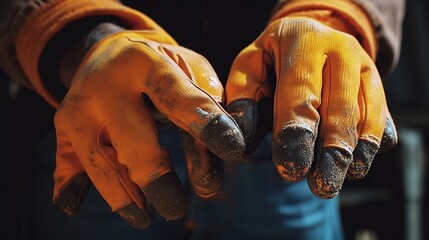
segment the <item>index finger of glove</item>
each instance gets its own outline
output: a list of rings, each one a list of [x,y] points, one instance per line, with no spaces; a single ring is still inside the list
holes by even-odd
[[[221,82],[220,82],[216,73],[206,58],[199,54],[189,49],[179,46],[161,45],[159,50],[167,55],[170,59],[174,61],[177,65],[185,74],[195,86],[197,88],[206,93],[211,97],[218,103],[223,104],[224,100],[224,90]]]
[[[181,130],[180,133],[182,145],[185,155],[187,166],[189,180],[194,190],[200,197],[207,198],[215,194],[221,187],[223,175],[223,161],[218,157],[208,150],[206,146],[196,139],[186,131]],[[205,92],[215,100],[221,106],[224,100],[224,94],[223,87],[214,70],[206,59],[201,55],[191,50],[182,47],[172,46],[162,46],[161,50],[180,67],[196,88],[200,89]]]
[[[244,161],[243,155],[244,151],[244,138],[237,124],[209,93],[205,91],[189,78],[181,68],[167,54],[157,54],[151,56],[152,59],[146,64],[152,64],[156,63],[156,67],[148,75],[144,83],[144,91],[149,97],[157,108],[178,126],[188,132],[197,139],[203,142],[209,150],[221,158],[225,160],[240,162]]]

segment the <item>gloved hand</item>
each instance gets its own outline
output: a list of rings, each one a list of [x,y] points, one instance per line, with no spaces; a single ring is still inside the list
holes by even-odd
[[[223,167],[221,159],[233,161],[243,161],[244,138],[237,124],[221,106],[224,100],[223,87],[211,66],[205,58],[197,53],[178,45],[171,36],[149,19],[145,18],[146,30],[124,30],[110,35],[97,42],[85,56],[73,78],[70,86],[55,115],[55,124],[57,140],[56,168],[54,174],[55,183],[53,195],[53,201],[59,210],[68,215],[75,215],[82,204],[91,182],[111,207],[116,212],[134,227],[144,228],[150,225],[150,204],[157,212],[168,220],[178,219],[187,213],[187,198],[179,180],[169,160],[168,154],[159,144],[155,119],[160,113],[182,130],[182,136],[190,181],[196,193],[202,197],[209,197],[218,191],[222,183]],[[39,83],[39,75],[34,68],[34,61],[21,52],[21,62],[34,84]],[[20,38],[24,45],[25,26]],[[126,9],[126,14],[130,14],[130,10]]]
[[[198,140],[185,136],[185,147],[190,180],[197,193],[204,197],[212,195],[219,189],[222,179],[222,163],[208,152],[205,146],[222,159],[236,161],[240,156],[240,150],[244,150],[244,140],[238,127],[220,105],[223,100],[223,88],[211,66],[201,55],[179,46],[159,42],[153,32],[123,31],[107,38],[98,43],[84,59],[65,98],[55,116],[55,123],[58,145],[55,177],[54,201],[57,206],[67,211],[73,211],[80,203],[82,188],[87,180],[87,174],[98,190],[114,210],[130,222],[136,217],[143,218],[146,213],[143,204],[145,196],[159,213],[168,219],[176,219],[186,214],[186,197],[168,159],[167,155],[158,143],[157,131],[152,113],[144,100],[146,96],[152,101],[156,108],[175,124]]]
[[[368,19],[362,10],[348,1],[331,0],[315,5],[313,1],[289,1],[271,20],[266,28],[257,39],[239,53],[232,65],[226,86],[227,110],[236,120],[244,133],[247,146],[247,153],[251,153],[261,140],[263,135],[272,127],[273,137],[273,161],[280,175],[288,181],[299,181],[306,178],[311,191],[316,195],[323,198],[332,198],[338,194],[346,176],[351,179],[358,179],[365,176],[380,146],[386,150],[394,146],[397,140],[395,128],[388,109],[381,79],[374,62],[376,50],[375,38]]]

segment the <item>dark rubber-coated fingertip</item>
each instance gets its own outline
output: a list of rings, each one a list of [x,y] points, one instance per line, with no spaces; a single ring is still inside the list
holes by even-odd
[[[223,178],[223,161],[218,157],[206,149],[202,149],[197,147],[195,139],[188,133],[184,131],[180,131],[181,135],[182,145],[187,161],[187,165],[189,177],[189,181],[190,181],[195,192],[200,196],[204,198],[208,198],[218,192],[222,184]]]
[[[256,101],[252,99],[245,99],[243,100],[238,100],[233,102],[226,107],[227,112],[233,117],[239,126],[243,133],[245,138],[245,142],[248,143],[249,139],[253,137],[255,130],[255,115]]]
[[[314,171],[307,177],[308,184],[312,192],[316,195],[320,197],[325,199],[329,199],[337,196],[341,189],[343,184],[348,167],[352,161],[352,155],[346,151],[341,149],[333,148],[323,148],[322,151],[320,160],[316,163],[316,167]]]
[[[390,118],[386,118],[386,124],[382,138],[379,151],[381,153],[386,152],[390,150],[397,144],[398,140],[398,138],[396,128],[394,124]]]
[[[274,139],[273,148],[273,161],[279,173],[285,180],[294,182],[299,181],[305,178],[310,170],[314,155],[314,134],[306,128],[294,125],[286,127],[280,131]]]
[[[208,152],[208,158],[210,158],[210,169],[206,170],[202,169],[194,169],[189,172],[189,177],[192,184],[194,190],[200,197],[207,198],[212,196],[218,192],[222,185],[223,179],[223,161],[212,153]]]
[[[144,193],[148,200],[155,208],[157,212],[168,220],[173,220],[178,219],[186,215],[188,208],[187,199],[184,191],[180,181],[176,174],[173,171],[159,177],[142,188],[143,193]]]
[[[225,114],[221,114],[210,121],[204,128],[201,133],[202,140],[203,140],[209,150],[219,157],[224,160],[235,162],[244,162],[246,159],[244,154],[245,148],[245,143],[243,134],[234,120],[229,117]]]
[[[257,102],[253,99],[241,99],[231,102],[226,108],[227,112],[232,116],[239,126],[243,132],[245,140],[246,146],[246,154],[251,154],[256,149],[263,139],[267,132],[268,132],[272,129],[273,115],[273,103],[272,99],[265,98]]]
[[[133,202],[133,203],[130,204],[117,211],[117,212],[127,223],[133,227],[137,228],[142,229],[149,227],[151,223],[150,217]]]
[[[350,165],[348,169],[346,177],[351,180],[362,179],[368,172],[376,154],[380,146],[372,142],[364,140],[359,140],[357,145],[353,153],[353,161]]]
[[[62,213],[68,216],[74,216],[79,210],[88,192],[91,185],[91,181],[90,180],[85,172],[83,172],[75,177],[65,188],[61,190],[61,191],[57,197],[53,199],[53,203],[58,210]]]

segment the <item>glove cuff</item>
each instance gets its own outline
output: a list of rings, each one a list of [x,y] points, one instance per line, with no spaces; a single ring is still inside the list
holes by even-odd
[[[356,37],[363,47],[373,60],[375,60],[377,51],[378,49],[375,30],[369,17],[365,10],[358,5],[350,1],[344,0],[326,0],[322,1],[308,0],[290,0],[280,6],[270,19],[270,22],[286,16],[303,16],[312,18],[317,20],[340,31],[346,32]]]
[[[47,3],[32,12],[25,21],[20,30],[17,37],[16,50],[18,60],[34,89],[51,105],[56,108],[59,106],[59,101],[52,93],[48,91],[44,83],[41,78],[39,70],[39,63],[40,57],[49,40],[53,38],[64,26],[78,19],[91,16],[109,16],[117,18],[124,22],[130,29],[139,30],[156,30],[161,31],[169,37],[167,33],[149,17],[114,0],[106,1],[70,0],[55,0]]]

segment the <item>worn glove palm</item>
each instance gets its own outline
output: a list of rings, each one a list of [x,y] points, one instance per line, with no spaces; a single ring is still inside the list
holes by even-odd
[[[223,166],[221,161],[217,156],[225,160],[240,161],[244,147],[244,137],[235,122],[220,105],[223,101],[223,88],[210,64],[200,55],[188,49],[179,46],[167,35],[155,30],[147,31],[123,31],[107,37],[96,44],[84,58],[74,78],[71,86],[55,115],[55,124],[57,135],[57,162],[55,172],[54,202],[59,209],[69,215],[73,215],[82,203],[90,183],[92,182],[108,204],[133,226],[143,228],[149,226],[150,218],[145,202],[146,198],[162,216],[168,219],[178,219],[187,213],[186,198],[179,180],[174,172],[167,154],[158,143],[158,135],[153,113],[158,110],[169,120],[183,130],[183,143],[185,151],[190,181],[198,194],[204,198],[213,194],[219,189],[222,182]]]
[[[278,171],[283,178],[290,181],[298,181],[307,177],[309,186],[313,193],[323,198],[331,198],[337,195],[347,174],[350,179],[362,178],[367,172],[381,144],[384,131],[386,135],[385,146],[394,146],[396,139],[396,132],[390,117],[380,76],[372,59],[352,35],[335,29],[310,17],[295,16],[280,18],[270,23],[260,36],[237,56],[232,66],[226,87],[227,109],[236,120],[244,132],[249,154],[257,146],[265,132],[270,128],[273,120],[273,161]],[[275,81],[270,81],[270,71],[274,67]],[[266,118],[273,115],[273,119]]]

